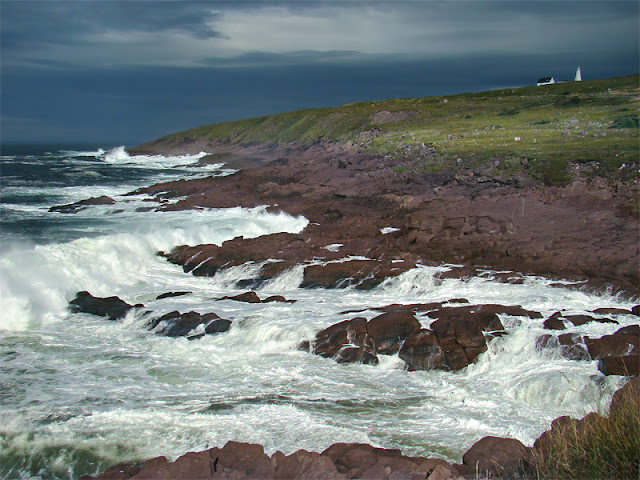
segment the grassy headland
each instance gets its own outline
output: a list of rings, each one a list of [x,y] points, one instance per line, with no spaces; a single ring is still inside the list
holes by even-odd
[[[470,168],[488,168],[493,175],[508,177],[522,172],[549,185],[565,185],[575,176],[601,177],[624,182],[638,179],[639,141],[640,75],[616,78],[506,89],[441,97],[412,98],[362,102],[330,108],[310,109],[236,121],[202,126],[170,135],[157,141],[190,143],[196,140],[242,146],[261,144],[296,144],[303,147],[326,142],[374,152],[394,161],[398,172],[432,173]]]

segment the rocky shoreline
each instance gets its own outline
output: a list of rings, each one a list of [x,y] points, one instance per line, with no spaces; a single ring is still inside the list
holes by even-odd
[[[424,173],[415,168],[397,172],[391,163],[353,145],[317,144],[307,148],[294,145],[259,145],[244,147],[188,141],[173,145],[149,144],[129,153],[189,153],[202,150],[219,152],[202,160],[212,162],[227,161],[239,171],[231,176],[156,184],[133,193],[151,194],[161,210],[268,206],[269,210],[304,216],[311,223],[299,234],[275,234],[252,239],[236,238],[219,245],[178,246],[171,251],[158,253],[194,275],[213,276],[219,270],[251,262],[261,266],[259,276],[239,280],[237,286],[250,290],[296,266],[304,268],[301,287],[369,289],[418,265],[455,264],[439,274],[441,279],[487,276],[499,281],[521,283],[526,273],[574,282],[575,288],[614,290],[632,299],[640,295],[639,221],[619,208],[618,186],[606,184],[602,179],[588,181],[579,177],[567,187],[549,187],[524,176],[505,178],[495,176],[486,168],[453,173]],[[230,442],[224,447],[185,455],[170,463],[162,456],[137,465],[116,465],[97,478],[326,478],[443,479],[484,475],[518,477],[545,433],[531,449],[512,439],[483,438],[466,453],[460,466],[439,460],[405,457],[398,451],[356,444],[336,444],[320,454],[301,450],[285,457],[280,451],[268,457],[261,446]],[[487,348],[486,343],[503,330],[495,312],[519,306],[464,305],[464,299],[454,299],[444,304],[389,306],[372,320],[350,318],[316,334],[316,339],[300,348],[338,360],[375,363],[377,353],[398,353],[411,369],[439,368],[449,370],[464,368]],[[599,359],[603,373],[637,375],[640,331],[636,328],[621,329],[608,339],[575,338],[558,333],[566,322],[608,321],[602,316],[617,312],[595,312],[591,319],[570,318],[560,312],[544,321],[550,335],[539,338],[539,347],[562,345],[562,353],[572,359]],[[230,326],[214,314],[173,313],[151,320],[148,327],[168,336],[219,334]],[[413,313],[428,310],[437,318],[431,330],[421,329]],[[288,301],[260,299],[248,294],[238,301]],[[637,396],[638,377],[628,384]],[[73,206],[64,206],[69,214],[79,210]],[[77,208],[92,204],[88,200]]]
[[[423,173],[416,167],[400,172],[394,170],[392,162],[351,145],[319,144],[306,148],[294,145],[239,147],[203,144],[199,142],[174,145],[153,145],[134,151],[150,153],[220,149],[212,158],[242,158],[243,154],[259,164],[226,177],[174,182],[151,186],[140,191],[152,195],[168,209],[212,208],[269,205],[272,210],[306,217],[311,223],[300,235],[274,235],[257,239],[236,239],[221,246],[238,262],[268,260],[273,252],[283,252],[277,258],[284,261],[279,266],[269,264],[271,272],[320,257],[328,260],[362,255],[379,263],[372,270],[386,270],[380,277],[409,268],[416,262],[433,265],[448,263],[464,265],[459,271],[460,276],[474,276],[482,267],[574,280],[594,289],[611,288],[633,297],[640,295],[640,224],[638,218],[626,214],[620,207],[622,191],[630,191],[631,186],[609,185],[601,178],[588,181],[578,176],[574,182],[564,187],[549,187],[524,176],[505,178],[493,175],[489,169],[469,169],[459,172]],[[213,247],[205,245],[179,248],[167,254],[170,261],[184,265],[197,249],[207,256]],[[216,265],[200,265],[200,272],[211,272]],[[341,245],[335,255],[326,249],[326,245]],[[397,229],[386,235],[379,230],[386,227]],[[406,263],[389,268],[390,262],[400,260]],[[170,199],[181,199],[168,205]]]
[[[81,479],[117,480],[134,479],[138,480],[183,479],[285,480],[294,479],[340,480],[353,479],[392,480],[438,480],[492,478],[531,478],[535,471],[536,460],[542,456],[554,454],[554,437],[570,432],[585,432],[604,417],[593,412],[580,420],[562,416],[553,422],[550,430],[542,434],[536,441],[533,447],[527,447],[517,440],[487,436],[475,443],[463,456],[461,464],[451,464],[445,460],[403,456],[400,450],[377,448],[364,444],[334,444],[321,453],[299,450],[287,456],[279,451],[270,456],[266,455],[261,445],[229,441],[223,448],[217,447],[196,453],[191,451],[170,463],[163,455],[141,463],[114,465],[96,477],[84,475]],[[637,406],[640,395],[640,380],[636,376],[614,394],[607,417],[614,417],[623,411]]]

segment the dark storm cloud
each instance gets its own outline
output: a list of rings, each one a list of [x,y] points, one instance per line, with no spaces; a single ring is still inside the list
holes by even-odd
[[[28,1],[1,0],[2,139],[57,137],[139,142],[196,125],[310,107],[336,105],[365,99],[435,95],[533,84],[541,75],[572,79],[577,65],[581,65],[584,80],[638,72],[638,27],[639,3],[635,1],[324,1]]]

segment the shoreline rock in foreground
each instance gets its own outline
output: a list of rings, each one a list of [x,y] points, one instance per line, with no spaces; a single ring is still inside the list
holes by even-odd
[[[261,445],[230,441],[222,448],[217,447],[197,453],[189,452],[170,463],[165,457],[157,457],[138,464],[120,464],[112,466],[96,477],[84,476],[82,480],[97,479],[101,480],[152,479],[156,480],[181,478],[198,479],[242,480],[251,479],[261,480],[328,479],[344,480],[354,478],[388,480],[402,479],[417,480],[439,480],[488,478],[522,478],[523,474],[533,475],[536,461],[553,454],[554,442],[573,432],[585,432],[601,419],[613,417],[637,405],[640,400],[640,378],[634,377],[615,394],[607,417],[592,413],[581,419],[561,417],[552,423],[552,428],[541,435],[532,447],[527,447],[517,440],[487,436],[476,442],[462,457],[462,464],[452,464],[441,459],[403,456],[399,450],[378,448],[363,444],[334,444],[321,453],[299,450],[287,456],[279,451],[270,456],[266,455]],[[629,471],[637,471],[638,466],[628,465]]]

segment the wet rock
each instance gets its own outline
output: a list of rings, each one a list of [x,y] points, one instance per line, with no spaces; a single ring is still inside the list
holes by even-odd
[[[274,296],[270,296],[260,302],[265,303],[270,303],[274,302],[281,303],[294,303],[297,301],[292,299],[287,299],[283,296],[279,295],[272,295]]]
[[[373,260],[354,260],[316,265],[306,266],[300,288],[344,288],[352,285],[361,290],[368,290],[374,288],[388,278],[394,277],[416,266],[412,263],[395,264],[389,261]]]
[[[233,296],[226,296],[221,298],[220,300],[231,300],[248,303],[261,303],[260,299],[256,292],[252,291],[251,291]]]
[[[167,298],[182,296],[188,295],[192,293],[193,292],[187,291],[181,291],[177,292],[168,292],[161,294],[156,297],[156,300],[159,300]]]
[[[473,362],[480,354],[487,350],[487,342],[484,332],[504,332],[504,327],[495,313],[477,308],[464,306],[466,307],[446,307],[428,314],[428,316],[438,319],[430,325],[430,329],[434,332],[443,351],[448,369],[453,370],[458,370]]]
[[[226,296],[219,299],[222,300],[231,300],[248,303],[270,303],[274,302],[285,303],[295,303],[297,300],[289,300],[284,297],[280,295],[276,295],[270,296],[263,300],[260,299],[256,292],[252,291],[248,291],[234,296]]]
[[[99,197],[94,197],[76,202],[72,204],[60,205],[53,206],[49,208],[49,212],[54,212],[70,214],[74,214],[92,205],[111,205],[116,203],[115,200],[110,197],[106,196],[101,196]]]
[[[305,450],[299,450],[286,457],[282,452],[276,452],[272,457],[272,461],[275,465],[275,473],[273,479],[278,480],[305,479],[308,480],[340,480],[345,479],[345,476],[339,473],[331,459],[316,452],[309,452]]]
[[[410,371],[420,370],[443,369],[447,368],[443,350],[437,338],[433,332],[422,328],[421,330],[411,333],[407,338],[399,352],[399,358],[403,360],[407,365]]]
[[[546,329],[553,330],[562,330],[567,329],[565,325],[560,312],[556,312],[544,321],[543,325]]]
[[[399,449],[388,449],[378,448],[365,444],[351,444],[339,443],[334,444],[324,451],[321,455],[330,458],[336,467],[337,471],[347,476],[346,478],[393,479],[406,478],[410,479],[427,478],[427,473],[441,464],[457,475],[457,472],[453,466],[442,460],[435,460],[402,456]]]
[[[604,315],[613,314],[630,314],[634,313],[630,310],[623,309],[617,308],[600,308],[593,310],[593,313],[600,314],[606,314]]]
[[[521,471],[524,463],[530,457],[529,449],[518,440],[487,436],[475,443],[463,456],[463,464],[469,467],[472,472],[476,472],[482,476],[517,476]]]
[[[604,336],[600,338],[588,338],[585,343],[592,359],[597,360],[606,356],[625,356],[631,354],[638,355],[640,351],[640,336],[636,324],[628,327],[624,327],[620,329],[613,334]]]
[[[390,355],[397,353],[403,343],[411,333],[418,331],[421,327],[420,323],[411,312],[406,309],[400,308],[386,312],[372,319],[367,323],[366,328],[368,334],[374,342],[376,353]]]
[[[361,316],[353,319],[344,321],[333,325],[317,333],[312,346],[313,353],[328,358],[334,358],[338,363],[355,362],[360,362],[370,364],[378,364],[378,359],[375,353],[375,347],[372,340],[367,333],[367,320]]]
[[[618,323],[617,321],[607,318],[600,318],[594,317],[587,315],[568,315],[562,317],[571,323],[576,326],[583,325],[590,322],[605,323]]]
[[[605,375],[636,376],[640,375],[640,357],[637,353],[632,355],[618,356],[607,356],[603,357],[598,360],[598,370],[602,372]]]
[[[98,316],[105,316],[112,320],[117,320],[122,318],[126,315],[128,311],[135,307],[140,307],[143,305],[130,305],[119,298],[115,296],[103,298],[92,296],[88,291],[82,291],[77,293],[75,298],[69,302],[70,310],[74,313],[86,313]]]
[[[342,362],[353,361],[363,361],[361,355],[380,354],[391,355],[397,353],[411,371],[431,368],[449,370],[458,370],[465,367],[475,360],[479,355],[487,350],[487,340],[505,333],[499,318],[493,311],[499,307],[486,309],[482,306],[444,307],[440,303],[395,305],[373,309],[384,313],[368,321],[361,317],[336,324],[318,333],[312,348],[305,342],[299,346],[304,350],[310,349],[313,353],[335,358]],[[431,324],[429,330],[423,329],[413,313],[426,310],[427,315],[438,319]]]
[[[628,380],[625,385],[614,394],[611,401],[609,415],[616,415],[619,413],[624,413],[624,410],[630,408],[634,402],[640,399],[640,377],[636,376]]]
[[[156,329],[156,333],[170,337],[186,337],[191,340],[203,337],[201,336],[220,333],[228,331],[232,322],[226,319],[222,319],[215,313],[200,314],[194,311],[183,313],[173,311],[150,321],[147,326],[151,329]]]

